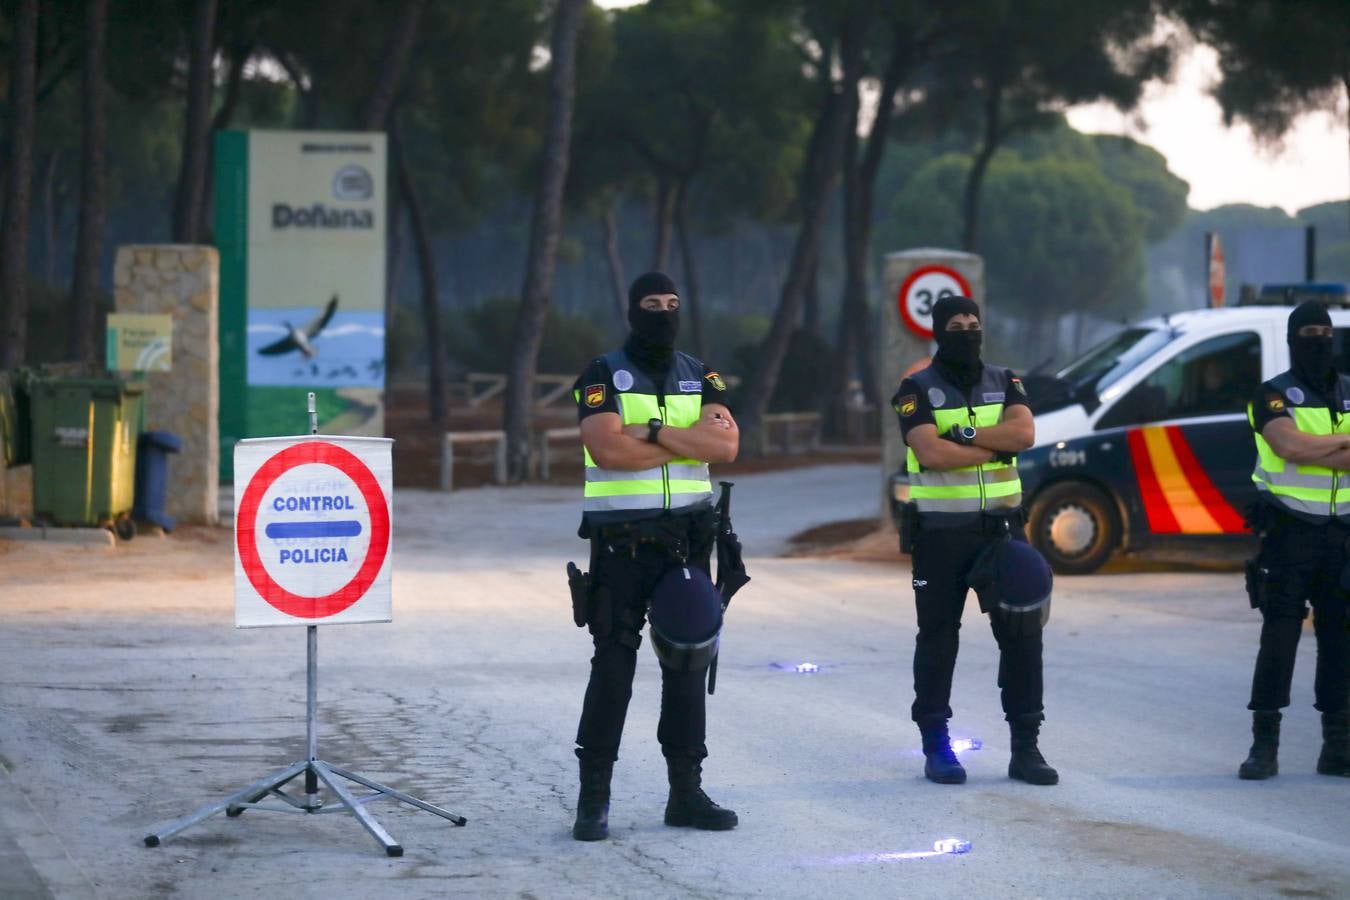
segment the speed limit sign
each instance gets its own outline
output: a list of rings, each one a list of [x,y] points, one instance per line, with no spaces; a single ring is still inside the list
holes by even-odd
[[[900,286],[897,299],[900,316],[908,329],[924,340],[932,339],[932,307],[940,298],[951,296],[971,296],[971,288],[966,279],[953,268],[942,265],[927,265],[914,269]]]

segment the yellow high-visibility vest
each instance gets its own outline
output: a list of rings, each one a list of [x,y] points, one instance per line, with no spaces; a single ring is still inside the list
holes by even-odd
[[[601,468],[583,447],[585,464],[584,517],[591,524],[606,524],[648,518],[664,511],[687,511],[709,506],[713,495],[707,462],[679,457],[664,465],[638,471],[624,471]],[[610,372],[609,389],[613,389],[623,425],[646,424],[654,417],[673,427],[691,427],[701,415],[704,366],[698,359],[676,351],[664,383],[660,388],[619,349],[603,356]]]
[[[911,498],[922,516],[955,525],[977,520],[982,512],[1011,512],[1021,506],[1022,491],[1015,458],[1009,463],[996,461],[948,470],[924,469],[912,449],[908,449],[907,460]],[[1006,370],[986,365],[979,380],[967,395],[944,379],[932,365],[910,376],[933,409],[938,434],[946,433],[953,425],[972,426],[978,430],[1000,423],[1009,386]]]
[[[1248,403],[1248,419],[1253,428],[1257,456],[1252,478],[1259,493],[1304,520],[1326,522],[1333,518],[1350,521],[1350,470],[1334,470],[1318,465],[1291,464],[1279,456],[1256,429],[1252,405]],[[1279,396],[1278,402],[1289,411],[1296,426],[1301,432],[1312,435],[1350,434],[1350,410],[1329,408],[1328,401],[1345,406],[1345,401],[1327,400],[1318,392],[1310,390],[1290,372],[1286,372],[1263,384],[1263,388]],[[1338,376],[1340,381],[1339,397],[1350,398],[1350,377]]]

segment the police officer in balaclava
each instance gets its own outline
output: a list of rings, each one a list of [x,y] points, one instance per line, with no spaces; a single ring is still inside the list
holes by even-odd
[[[1350,538],[1350,378],[1336,371],[1332,320],[1324,305],[1309,300],[1294,309],[1288,319],[1289,370],[1261,384],[1248,407],[1257,450],[1254,478],[1259,498],[1250,520],[1261,541],[1258,555],[1246,565],[1249,602],[1262,613],[1262,626],[1248,710],[1252,710],[1253,745],[1239,769],[1239,778],[1260,781],[1278,774],[1277,756],[1282,709],[1289,705],[1295,655],[1310,601],[1317,651],[1313,706],[1321,712],[1323,743],[1315,771],[1327,775],[1350,777],[1350,633],[1341,625],[1347,614],[1347,542]]]
[[[1010,370],[985,364],[981,356],[983,333],[979,306],[968,297],[945,297],[934,305],[932,316],[937,351],[931,365],[903,380],[892,400],[908,450],[907,463],[917,529],[912,542],[913,578],[918,628],[914,658],[915,699],[910,712],[922,736],[926,778],[942,784],[963,784],[967,774],[952,750],[948,731],[952,678],[957,655],[959,630],[972,568],[994,542],[1025,541],[1021,491],[1014,454],[1034,444],[1034,424],[1021,381]],[[1010,726],[1012,751],[1008,773],[1013,778],[1041,785],[1057,783],[1058,773],[1046,763],[1037,746],[1042,718],[1042,635],[1039,617],[1008,618],[986,609],[1000,650],[999,684],[1004,714]]]
[[[634,281],[629,293],[630,335],[622,347],[593,360],[573,385],[586,459],[581,537],[590,540],[590,591],[577,618],[588,625],[595,647],[576,740],[581,783],[573,835],[577,840],[598,840],[607,837],[611,770],[617,758],[648,604],[659,583],[674,569],[693,566],[707,576],[715,536],[709,463],[730,462],[737,455],[739,434],[726,400],[726,384],[720,375],[697,359],[675,350],[680,302],[676,284],[662,272],[648,272]],[[731,829],[738,823],[736,814],[713,803],[701,789],[702,760],[707,756],[705,698],[707,659],[701,665],[661,666],[662,694],[658,739],[667,763],[670,792],[665,812],[665,824],[712,830]],[[692,590],[708,581],[678,578]]]

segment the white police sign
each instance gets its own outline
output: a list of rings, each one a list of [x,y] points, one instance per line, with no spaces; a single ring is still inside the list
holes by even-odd
[[[235,610],[237,627],[374,622],[391,621],[392,515],[391,439],[317,435],[242,440],[234,448],[235,493]]]

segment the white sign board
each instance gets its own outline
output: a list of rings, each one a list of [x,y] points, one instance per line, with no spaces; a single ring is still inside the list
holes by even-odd
[[[931,264],[915,269],[902,284],[897,299],[901,319],[909,330],[924,340],[932,339],[932,308],[940,298],[951,296],[972,296],[970,285],[960,273],[950,266]]]
[[[392,439],[316,435],[243,440],[234,445],[235,501],[235,608],[237,628],[391,621],[392,517]]]

